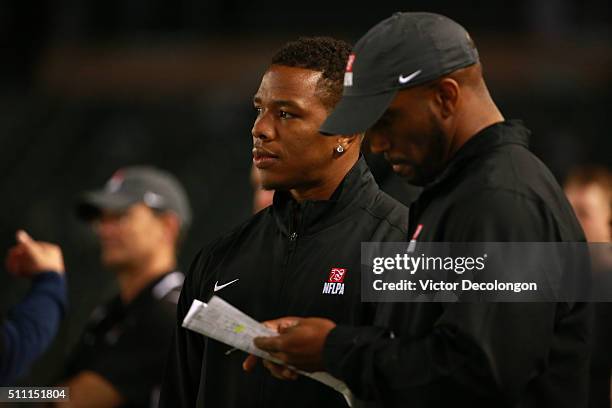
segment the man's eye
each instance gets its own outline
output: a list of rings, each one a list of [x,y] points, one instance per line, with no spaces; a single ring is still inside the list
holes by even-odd
[[[280,110],[282,111],[279,111],[279,117],[283,119],[290,119],[294,117],[291,113],[284,111]]]
[[[258,116],[261,115],[261,114],[263,110],[261,107],[256,107],[258,106],[254,107],[255,110]]]

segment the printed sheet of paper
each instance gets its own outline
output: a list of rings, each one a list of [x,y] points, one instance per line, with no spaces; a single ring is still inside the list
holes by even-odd
[[[276,335],[276,333],[242,312],[219,297],[213,296],[207,304],[195,299],[183,322],[183,327],[194,331],[243,351],[277,363],[282,363],[263,350],[257,348],[252,341],[255,337]],[[354,397],[346,384],[327,373],[323,372],[311,373],[295,370],[301,374],[329,386],[343,394],[349,406],[353,406]]]

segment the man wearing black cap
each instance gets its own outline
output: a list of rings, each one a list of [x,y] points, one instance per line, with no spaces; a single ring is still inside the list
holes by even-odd
[[[325,37],[314,37],[288,43],[274,56],[253,99],[256,116],[252,130],[253,162],[258,169],[263,188],[275,191],[272,205],[260,211],[250,219],[204,248],[193,264],[182,291],[179,303],[176,336],[161,395],[161,406],[170,407],[258,408],[263,407],[346,407],[345,399],[338,391],[302,375],[290,384],[271,377],[260,363],[250,367],[249,375],[243,371],[244,354],[180,326],[194,299],[206,302],[215,294],[259,321],[263,321],[287,314],[320,316],[349,324],[370,323],[374,313],[373,305],[361,303],[360,280],[360,250],[362,241],[405,241],[408,209],[380,191],[360,152],[361,134],[350,134],[327,137],[319,133],[320,126],[341,96],[345,62],[350,50],[348,43]]]
[[[398,13],[374,26],[356,45],[346,68],[343,98],[320,129],[329,135],[366,131],[374,152],[384,153],[395,171],[411,182],[425,187],[421,197],[410,206],[409,234],[414,240],[438,242],[557,241],[584,242],[584,237],[572,211],[551,173],[527,148],[529,132],[519,121],[506,121],[493,102],[482,77],[478,54],[470,36],[460,25],[443,16],[427,13]],[[381,401],[386,406],[435,407],[461,406],[482,407],[585,407],[588,376],[589,309],[584,303],[420,303],[386,304],[378,309],[381,327],[352,327],[317,318],[284,318],[272,323],[285,327],[280,336],[256,339],[255,344],[295,367],[310,370],[324,369],[347,382],[357,397]],[[276,366],[270,366],[276,376],[284,375]]]
[[[185,191],[175,177],[164,171],[152,167],[136,166],[118,170],[101,190],[84,194],[77,208],[79,216],[91,222],[100,240],[102,264],[116,275],[120,294],[108,303],[95,309],[79,342],[66,367],[64,385],[70,387],[71,404],[76,407],[87,406],[113,407],[117,406],[144,407],[156,406],[166,358],[175,321],[175,308],[184,275],[176,270],[176,249],[191,220],[191,212]]]

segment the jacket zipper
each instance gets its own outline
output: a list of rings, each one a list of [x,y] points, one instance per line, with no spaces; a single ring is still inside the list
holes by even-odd
[[[286,278],[290,262],[294,256],[298,241],[299,235],[298,233],[301,222],[302,215],[300,212],[299,204],[295,203],[292,203],[290,214],[290,218],[288,234],[289,243],[282,271],[282,277],[280,291],[278,300],[280,305],[280,303],[287,279]]]
[[[278,305],[282,303],[282,297],[286,281],[287,281],[286,277],[289,265],[292,259],[296,249],[299,235],[298,233],[301,222],[302,215],[299,211],[299,204],[291,203],[289,220],[288,237],[289,243],[282,269],[282,274],[280,290],[278,296]],[[265,400],[265,388],[266,380],[264,380],[261,385],[259,396],[260,396],[260,404]]]

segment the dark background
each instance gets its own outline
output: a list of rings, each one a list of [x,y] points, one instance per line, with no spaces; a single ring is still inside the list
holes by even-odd
[[[507,118],[522,118],[533,131],[532,148],[561,181],[572,165],[583,163],[611,164],[612,143],[607,119],[612,113],[612,10],[606,0],[430,1],[323,2],[241,2],[234,0],[82,0],[45,1],[1,0],[0,5],[0,248],[2,252],[14,243],[14,230],[25,227],[35,238],[60,243],[64,250],[70,289],[71,311],[52,349],[35,367],[23,384],[43,385],[51,383],[93,306],[111,296],[116,289],[111,274],[99,267],[96,243],[91,231],[73,217],[74,197],[83,190],[100,187],[119,166],[150,163],[174,172],[186,186],[194,208],[195,221],[179,260],[184,270],[199,247],[250,216],[252,192],[249,183],[251,128],[254,114],[250,100],[275,49],[301,35],[330,35],[354,42],[370,27],[396,10],[443,12],[468,28],[478,46],[491,93]],[[0,310],[4,311],[23,295],[29,284],[12,278],[0,271]]]

